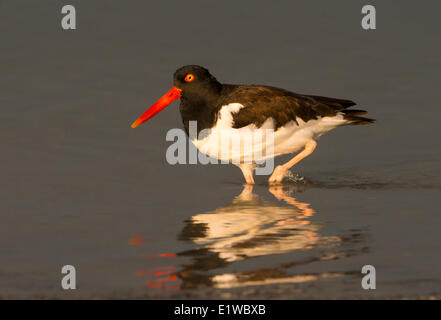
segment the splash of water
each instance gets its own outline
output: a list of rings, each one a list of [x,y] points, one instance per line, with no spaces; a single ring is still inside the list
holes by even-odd
[[[301,184],[303,185],[307,183],[307,182],[306,178],[297,173],[293,173],[290,171],[289,170],[285,177],[285,181],[290,183],[297,184]]]

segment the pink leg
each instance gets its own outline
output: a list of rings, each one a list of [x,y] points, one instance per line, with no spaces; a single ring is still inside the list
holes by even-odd
[[[255,166],[251,164],[240,164],[237,166],[241,169],[247,184],[252,185],[256,182],[254,182],[253,173]]]
[[[282,165],[277,166],[274,170],[271,176],[268,181],[269,181],[269,184],[276,184],[281,183],[283,179],[286,175],[289,169],[293,166],[312,153],[316,147],[317,143],[313,140],[309,140],[305,145],[304,150],[299,153],[289,161],[286,163]]]

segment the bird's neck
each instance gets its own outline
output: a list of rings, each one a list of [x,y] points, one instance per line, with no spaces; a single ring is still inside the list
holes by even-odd
[[[186,133],[189,134],[189,121],[196,121],[197,129],[197,133],[199,136],[200,130],[209,129],[215,125],[220,106],[218,102],[222,87],[220,86],[204,92],[199,91],[199,92],[192,94],[191,92],[185,94],[181,97],[180,112]]]

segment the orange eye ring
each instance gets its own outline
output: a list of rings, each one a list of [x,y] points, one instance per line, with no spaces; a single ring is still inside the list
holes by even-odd
[[[195,78],[193,74],[187,74],[184,80],[187,82],[190,82],[194,80],[194,78]]]

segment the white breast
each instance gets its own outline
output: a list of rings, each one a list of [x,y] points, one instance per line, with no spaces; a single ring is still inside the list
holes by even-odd
[[[333,117],[323,117],[316,120],[312,120],[305,122],[301,118],[296,118],[297,123],[292,121],[274,131],[275,125],[273,118],[268,118],[259,129],[253,124],[238,129],[233,127],[233,115],[245,106],[239,103],[232,103],[222,107],[219,112],[217,121],[214,127],[207,133],[202,132],[198,138],[191,140],[199,151],[213,158],[225,161],[231,161],[235,163],[241,162],[249,162],[262,160],[285,154],[293,153],[303,148],[308,140],[314,139],[338,126],[347,123],[343,118],[343,114],[339,114]]]

